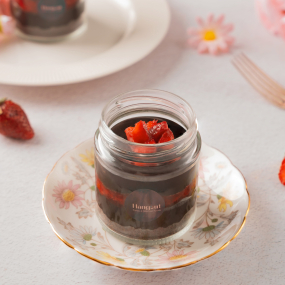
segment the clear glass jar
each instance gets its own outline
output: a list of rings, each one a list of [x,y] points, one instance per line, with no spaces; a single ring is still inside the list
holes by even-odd
[[[186,232],[194,221],[196,206],[196,190],[198,179],[198,163],[201,147],[201,139],[198,129],[196,117],[190,105],[180,97],[164,91],[156,90],[139,90],[118,96],[108,103],[103,110],[98,130],[95,135],[95,157],[97,216],[103,225],[105,229],[124,241],[137,244],[148,245],[168,242]],[[145,120],[166,120],[174,134],[177,129],[183,128],[183,134],[171,141],[165,143],[150,145],[131,142],[118,135],[118,130],[123,134],[126,126],[124,122]]]
[[[72,37],[77,35],[84,31],[86,23],[85,22],[84,12],[85,6],[85,0],[6,0],[0,0],[0,9],[1,13],[14,18],[16,22],[17,32],[18,35],[26,39],[38,41],[57,41]]]

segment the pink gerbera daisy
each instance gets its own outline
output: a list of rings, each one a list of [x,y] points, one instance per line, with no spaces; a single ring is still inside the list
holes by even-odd
[[[265,27],[271,32],[276,35],[279,35],[285,38],[285,0],[256,0],[258,13]]]
[[[189,28],[188,33],[190,35],[190,39],[188,41],[189,44],[197,49],[199,53],[205,53],[209,52],[211,54],[215,55],[221,52],[228,52],[230,47],[234,42],[234,38],[228,34],[233,30],[233,24],[223,24],[224,20],[224,15],[222,15],[215,20],[214,15],[210,14],[206,22],[200,18],[197,18],[197,22],[200,26],[197,28]]]
[[[67,185],[64,181],[62,183],[58,182],[58,186],[55,186],[53,190],[56,193],[51,196],[56,197],[55,202],[60,202],[59,207],[62,208],[68,209],[70,205],[70,203],[77,208],[79,207],[77,206],[82,206],[82,204],[81,200],[85,199],[79,196],[80,195],[85,193],[82,191],[77,190],[80,186],[79,184],[75,185],[73,185],[73,180],[69,181]]]

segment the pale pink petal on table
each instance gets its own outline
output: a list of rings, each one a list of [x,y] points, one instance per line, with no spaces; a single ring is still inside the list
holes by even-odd
[[[234,25],[232,24],[228,24],[223,26],[222,26],[220,30],[222,34],[226,34],[230,32],[234,29]]]
[[[196,47],[201,41],[201,36],[195,36],[197,37],[193,37],[188,40],[188,43],[192,46]]]
[[[218,48],[216,44],[217,43],[211,43],[210,45],[209,43],[208,50],[209,48],[209,53],[213,55],[217,55],[218,53]]]
[[[193,34],[193,36],[198,35],[199,35],[200,32],[195,28],[188,28],[187,33],[192,36]]]
[[[217,26],[221,26],[224,20],[225,16],[223,14],[217,18],[216,22]]]
[[[204,42],[200,42],[198,46],[198,53],[204,53],[208,51],[208,47],[206,43]]]
[[[235,42],[235,38],[234,38],[230,36],[225,36],[224,39],[226,42],[226,43],[230,45],[234,43]]]
[[[228,52],[229,50],[227,43],[223,40],[219,40],[221,41],[217,42],[218,48],[223,52]]]
[[[205,26],[205,24],[202,18],[201,17],[197,17],[196,20],[199,25],[203,27]]]
[[[211,26],[213,23],[214,19],[214,15],[213,14],[209,14],[208,18],[207,19],[207,25]]]

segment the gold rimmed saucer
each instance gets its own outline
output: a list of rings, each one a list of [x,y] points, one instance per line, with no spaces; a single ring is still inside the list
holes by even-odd
[[[95,214],[94,205],[96,201],[95,190],[94,152],[93,139],[84,142],[60,158],[46,179],[43,188],[43,209],[46,217],[56,235],[67,245],[84,256],[102,264],[132,271],[155,271],[176,269],[191,265],[208,258],[222,250],[239,234],[245,223],[250,204],[250,199],[245,180],[240,172],[236,169],[225,155],[210,146],[203,144],[200,163],[197,211],[194,224],[183,236],[169,243],[151,246],[142,246],[127,244],[104,231]]]

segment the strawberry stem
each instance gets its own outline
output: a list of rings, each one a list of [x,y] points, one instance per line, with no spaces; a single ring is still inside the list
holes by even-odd
[[[4,98],[0,99],[0,105],[4,103],[7,99],[8,98]]]

